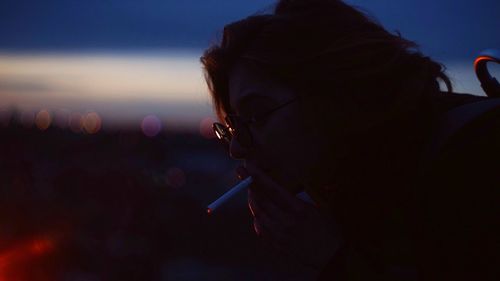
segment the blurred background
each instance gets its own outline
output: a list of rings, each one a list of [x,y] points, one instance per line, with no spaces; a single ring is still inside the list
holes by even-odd
[[[0,281],[43,280],[308,280],[312,273],[294,262],[264,248],[254,235],[244,193],[209,217],[205,211],[206,206],[237,181],[234,171],[239,162],[230,159],[214,138],[210,125],[215,121],[199,62],[203,50],[218,39],[224,24],[270,8],[274,0],[235,0],[147,0],[141,1],[119,0],[45,0],[1,0],[0,8]],[[473,60],[483,49],[500,48],[500,3],[495,0],[463,1],[449,0],[369,1],[346,1],[359,6],[379,20],[388,30],[401,32],[402,36],[417,42],[423,52],[446,65],[456,92],[484,95],[473,71]],[[498,78],[500,74],[498,66],[492,66],[489,71]]]

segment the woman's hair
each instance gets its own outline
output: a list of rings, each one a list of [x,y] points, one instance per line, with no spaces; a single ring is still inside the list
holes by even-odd
[[[415,43],[401,37],[399,33],[393,34],[384,29],[381,25],[361,11],[346,4],[339,0],[281,0],[276,5],[272,13],[251,16],[225,26],[221,42],[214,45],[207,49],[201,58],[205,76],[212,99],[215,112],[220,120],[230,111],[228,87],[229,73],[236,60],[244,60],[275,80],[291,87],[300,95],[311,97],[319,104],[335,104],[347,109],[350,105],[358,107],[357,112],[378,112],[385,120],[397,118],[403,112],[418,112],[424,104],[430,104],[433,95],[440,91],[438,78],[444,82],[451,93],[452,88],[449,78],[444,74],[442,65],[419,52]]]

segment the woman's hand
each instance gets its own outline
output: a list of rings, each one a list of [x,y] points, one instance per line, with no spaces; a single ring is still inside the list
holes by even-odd
[[[325,266],[338,249],[340,242],[339,234],[335,227],[334,222],[329,215],[323,213],[314,205],[305,202],[294,196],[282,186],[278,184],[261,170],[249,164],[246,168],[239,167],[240,177],[253,176],[253,182],[248,190],[248,204],[253,217],[253,223],[254,229],[258,236],[262,238],[264,242],[280,252],[293,258],[303,264],[311,267],[319,271]]]

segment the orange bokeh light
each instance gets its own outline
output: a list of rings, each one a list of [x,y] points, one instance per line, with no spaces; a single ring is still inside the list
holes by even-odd
[[[83,119],[83,127],[86,133],[91,134],[95,134],[100,131],[102,123],[100,116],[95,112],[88,112]]]
[[[35,119],[35,123],[38,128],[39,129],[43,131],[47,129],[50,125],[52,120],[50,113],[47,110],[43,109],[45,110],[40,110],[37,114]]]

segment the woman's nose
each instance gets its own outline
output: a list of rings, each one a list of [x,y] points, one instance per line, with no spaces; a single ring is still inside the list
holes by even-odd
[[[246,157],[247,150],[237,141],[235,137],[233,137],[230,142],[229,145],[229,154],[231,158],[238,159],[242,159]]]

